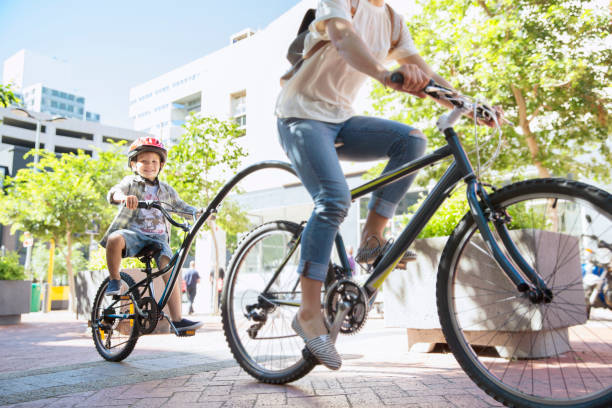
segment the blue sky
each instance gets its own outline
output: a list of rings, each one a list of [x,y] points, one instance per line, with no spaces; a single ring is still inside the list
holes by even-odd
[[[230,35],[248,27],[256,30],[264,27],[300,1],[298,0],[183,0],[179,2],[155,0],[109,0],[96,2],[79,0],[0,0],[0,63],[22,48],[69,62],[80,74],[89,78],[88,87],[83,93],[87,98],[88,108],[101,114],[103,123],[129,128],[128,111],[128,92],[131,87],[228,45]]]

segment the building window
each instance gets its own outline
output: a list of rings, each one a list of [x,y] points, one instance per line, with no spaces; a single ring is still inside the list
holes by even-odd
[[[243,135],[246,134],[246,91],[242,91],[231,95],[230,108],[230,115],[237,124],[239,129],[243,131]]]
[[[56,108],[58,105],[56,101],[52,100],[51,103],[51,107],[52,107]]]

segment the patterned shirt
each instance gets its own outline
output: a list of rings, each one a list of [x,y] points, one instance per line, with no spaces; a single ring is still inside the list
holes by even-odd
[[[135,195],[139,201],[145,200],[145,188],[147,184],[145,179],[139,175],[130,175],[123,178],[120,183],[111,188],[107,196],[107,201],[111,204],[120,204],[112,199],[115,192],[121,192],[125,195]],[[177,192],[169,185],[156,179],[156,184],[158,187],[157,194],[159,201],[167,203],[174,207],[178,211],[188,212],[195,214],[197,209],[189,205],[180,199]],[[109,235],[113,232],[120,229],[129,229],[130,225],[139,213],[138,209],[134,210],[129,209],[123,204],[119,209],[114,219],[100,242],[101,246],[105,247]],[[171,225],[158,210],[157,214],[166,224],[166,231],[170,231]],[[166,238],[169,242],[169,236],[167,233]]]

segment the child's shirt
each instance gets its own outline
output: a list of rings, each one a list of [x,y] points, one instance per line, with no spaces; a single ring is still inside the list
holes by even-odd
[[[128,229],[148,235],[162,235],[167,233],[164,217],[158,209],[153,208],[149,209],[139,208],[129,224]],[[158,195],[159,185],[145,185],[143,200],[160,201]]]
[[[139,201],[144,201],[155,195],[158,201],[164,202],[170,205],[179,211],[195,214],[197,209],[182,201],[175,190],[166,183],[157,180],[154,185],[147,183],[145,179],[138,175],[131,175],[125,177],[121,182],[111,188],[107,196],[108,202],[112,204],[119,204],[112,199],[115,192],[121,192],[125,195],[135,195]],[[100,242],[103,247],[105,247],[109,235],[113,232],[120,229],[129,229],[141,233],[149,235],[160,233],[164,235],[166,240],[169,241],[170,223],[163,216],[159,210],[155,209],[148,210],[140,209],[130,210],[123,204]],[[146,232],[147,229],[158,232]]]

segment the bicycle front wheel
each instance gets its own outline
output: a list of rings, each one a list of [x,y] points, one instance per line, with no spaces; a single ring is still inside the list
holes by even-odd
[[[511,406],[544,407],[600,407],[612,405],[612,311],[608,309],[592,310],[589,318],[580,259],[588,243],[583,234],[596,234],[603,239],[612,235],[612,199],[610,194],[582,183],[559,179],[538,179],[512,184],[491,195],[492,205],[499,211],[505,210],[513,219],[507,226],[514,243],[523,257],[543,279],[553,295],[552,302],[532,302],[526,294],[519,292],[490,254],[469,214],[461,221],[451,236],[443,253],[438,273],[437,298],[440,321],[449,346],[466,373],[482,388],[497,400]],[[499,246],[505,248],[497,235]]]
[[[122,361],[133,351],[139,336],[139,330],[137,320],[126,316],[135,314],[135,308],[133,302],[128,296],[122,296],[116,301],[114,297],[104,296],[110,278],[107,277],[100,286],[94,299],[92,308],[91,323],[92,336],[97,350],[104,359],[115,362]],[[121,293],[125,294],[129,288],[136,283],[127,273],[121,272]],[[136,291],[134,300],[138,301],[139,297]]]
[[[310,359],[304,359],[302,353],[305,346],[303,340],[291,329],[291,322],[301,302],[301,290],[297,270],[299,259],[299,238],[301,231],[300,225],[287,221],[277,221],[264,224],[251,232],[241,242],[232,259],[222,297],[222,320],[225,336],[232,352],[240,366],[251,375],[262,382],[281,384],[297,380],[312,370],[316,364]]]

